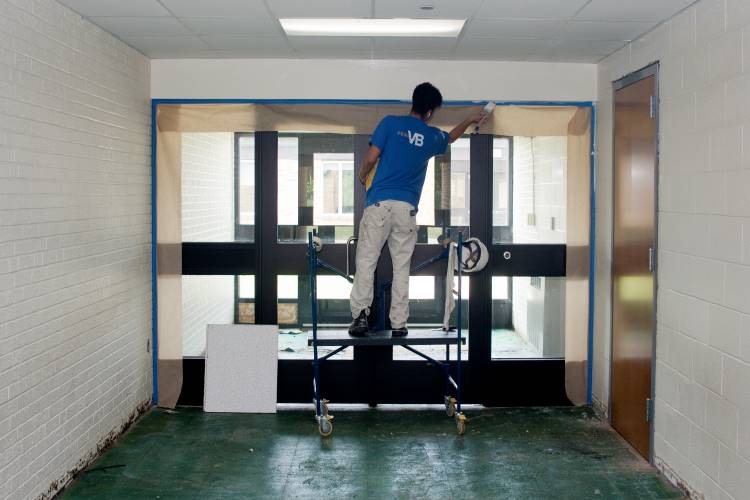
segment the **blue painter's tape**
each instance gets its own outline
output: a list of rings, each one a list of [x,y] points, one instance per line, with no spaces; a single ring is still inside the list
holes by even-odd
[[[152,404],[158,405],[158,337],[157,310],[158,306],[157,295],[157,280],[156,276],[157,266],[156,237],[156,117],[157,103],[152,101],[151,112],[151,137],[151,221],[152,225],[151,232],[151,256],[152,260],[151,267],[151,280],[152,312],[151,316],[152,326],[152,336],[151,340],[152,354]]]
[[[357,99],[168,99],[153,99],[152,103],[157,105],[164,104],[288,104],[315,104],[338,105],[401,105],[408,106],[412,102],[401,100],[379,100]],[[594,102],[588,101],[494,101],[497,106],[558,106],[592,107]],[[483,105],[488,101],[459,100],[455,101],[445,101],[442,105],[446,107],[455,106],[466,106]]]
[[[588,315],[587,370],[587,405],[591,406],[593,401],[592,393],[594,352],[594,317],[595,295],[596,259],[596,111],[596,107],[592,106],[590,158],[590,214],[589,249],[589,308]]]
[[[152,360],[153,382],[153,403],[158,405],[158,312],[156,266],[156,112],[159,105],[166,104],[304,104],[353,105],[410,105],[410,101],[400,100],[338,99],[162,99],[152,99],[151,110],[152,114],[151,121],[152,133],[151,170],[152,194],[151,198],[152,222]],[[496,106],[582,107],[592,108],[590,204],[590,244],[588,344],[587,403],[591,405],[592,395],[593,331],[595,261],[595,162],[594,152],[596,123],[596,109],[593,101],[495,101]],[[486,100],[444,101],[444,107],[485,105]]]

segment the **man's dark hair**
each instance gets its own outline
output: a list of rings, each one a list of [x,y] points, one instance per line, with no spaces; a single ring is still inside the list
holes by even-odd
[[[412,112],[418,114],[423,118],[430,112],[434,112],[434,110],[441,106],[443,101],[441,93],[438,89],[428,82],[424,82],[415,87],[412,98]]]

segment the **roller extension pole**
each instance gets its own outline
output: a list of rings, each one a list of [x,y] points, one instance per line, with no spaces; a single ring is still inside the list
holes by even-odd
[[[309,271],[310,288],[311,292],[312,318],[313,357],[313,379],[315,395],[316,413],[317,419],[321,418],[322,413],[320,393],[318,353],[317,344],[317,294],[316,289],[317,253],[313,241],[313,234],[311,231],[308,235],[308,249]]]
[[[462,326],[462,316],[461,312],[462,308],[462,255],[463,233],[459,230],[457,245],[458,288],[457,329],[457,372],[456,383],[457,387],[456,391],[457,395],[457,403],[456,407],[459,414],[461,413],[461,406],[462,402],[461,393],[461,383],[462,385],[461,372],[462,358],[461,354]]]

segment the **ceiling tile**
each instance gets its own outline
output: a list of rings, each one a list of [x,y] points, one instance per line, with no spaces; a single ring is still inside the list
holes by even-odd
[[[472,51],[482,52],[525,53],[531,53],[541,46],[541,40],[509,38],[486,38],[466,37],[459,42],[457,50],[463,53],[468,53]]]
[[[325,50],[340,51],[370,51],[372,42],[370,38],[366,37],[321,37],[288,37],[289,42],[296,51],[312,51],[321,52]]]
[[[417,37],[378,37],[373,39],[373,47],[376,51],[381,50],[414,51],[414,50],[439,51],[446,51],[451,50],[457,45],[457,39],[453,38],[439,38]]]
[[[579,40],[546,40],[541,42],[538,53],[553,53],[563,56],[572,56],[577,54],[584,55],[595,55],[604,56],[612,53],[619,49],[627,42],[619,41],[605,41],[589,40],[585,41]]]
[[[485,0],[475,17],[480,18],[507,18],[530,19],[571,19],[589,0]]]
[[[594,64],[600,61],[604,57],[597,55],[564,55],[553,53],[540,52],[529,56],[524,59],[525,62],[531,62],[580,63]]]
[[[653,22],[640,22],[618,21],[614,22],[598,21],[569,21],[562,29],[560,33],[560,38],[571,40],[617,40],[626,41],[635,39],[652,28],[656,24]]]
[[[370,59],[372,55],[372,51],[369,48],[365,50],[347,50],[325,49],[315,49],[295,50],[295,54],[302,58],[329,59],[338,59],[357,60]]]
[[[277,21],[273,19],[245,18],[231,18],[227,17],[219,18],[198,18],[184,17],[179,20],[190,29],[194,34],[201,35],[220,35],[218,34],[233,35],[241,34],[248,35],[282,35],[282,30]]]
[[[147,56],[152,59],[186,59],[203,58],[204,51],[193,49],[175,49],[153,48],[146,51],[141,51]]]
[[[199,37],[208,45],[209,50],[256,50],[281,49],[289,52],[290,48],[285,38],[281,36],[269,36],[265,37],[241,35],[207,35]]]
[[[541,42],[538,40],[522,39],[498,38],[464,38],[459,44],[455,51],[455,56],[463,60],[503,60],[514,61],[523,60],[536,51],[539,47]]]
[[[660,22],[667,19],[691,4],[694,0],[619,0],[593,0],[582,9],[574,19],[579,20],[635,21],[653,21]]]
[[[473,51],[467,52],[460,50],[456,50],[454,57],[454,59],[465,61],[528,61],[531,54],[526,52],[506,51]]]
[[[160,0],[163,5],[173,13],[176,17],[252,17],[269,18],[269,14],[262,0]]]
[[[286,17],[296,18],[307,17],[371,17],[372,12],[370,0],[267,0],[268,5],[272,12],[279,18]]]
[[[243,59],[247,58],[252,59],[275,58],[284,59],[289,59],[297,57],[290,49],[254,49],[249,49],[213,50],[202,50],[191,53],[190,58],[209,59]],[[173,58],[168,55],[161,55],[157,58]]]
[[[402,60],[447,60],[454,59],[454,54],[450,51],[435,51],[413,50],[390,50],[384,49],[373,51],[373,59]]]
[[[482,0],[372,0],[374,3],[374,16],[377,18],[432,18],[455,19],[469,19],[475,14]],[[419,7],[425,5],[433,6],[434,10],[421,10]]]
[[[102,28],[120,37],[129,36],[156,35],[191,35],[190,31],[176,19],[172,17],[93,17],[89,19]]]
[[[474,19],[466,29],[464,36],[477,37],[501,37],[524,38],[536,38],[536,39],[553,37],[559,31],[563,25],[565,21],[555,20],[504,19]]]
[[[155,0],[58,0],[63,4],[85,17],[104,16],[170,16],[170,13],[165,9]]]
[[[388,59],[533,60],[595,62],[622,46],[624,41],[635,39],[689,4],[694,0],[58,0],[147,55],[156,58],[230,58],[245,57],[365,59]],[[461,38],[428,38],[284,37],[276,17],[408,17],[469,19]],[[430,12],[418,8],[425,4],[435,6]]]
[[[208,46],[197,36],[125,36],[120,38],[126,43],[147,55],[152,51],[162,50],[179,51],[195,51],[208,49]]]

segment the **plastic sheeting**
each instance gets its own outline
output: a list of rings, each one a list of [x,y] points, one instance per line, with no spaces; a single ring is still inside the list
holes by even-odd
[[[565,385],[568,398],[576,405],[586,404],[587,398],[589,281],[590,195],[591,137],[591,110],[587,108],[580,108],[569,123],[568,132],[567,159],[566,252],[565,311]]]
[[[160,132],[233,132],[240,131],[317,132],[351,134],[371,134],[383,116],[391,114],[400,115],[408,112],[408,106],[351,105],[347,104],[195,104],[183,105],[162,104],[157,107],[157,125]],[[490,119],[482,127],[482,133],[512,136],[565,136],[568,132],[568,126],[579,108],[573,107],[529,106],[501,106],[496,108]],[[464,119],[470,112],[482,108],[478,106],[450,106],[439,109],[430,124],[448,131]]]

